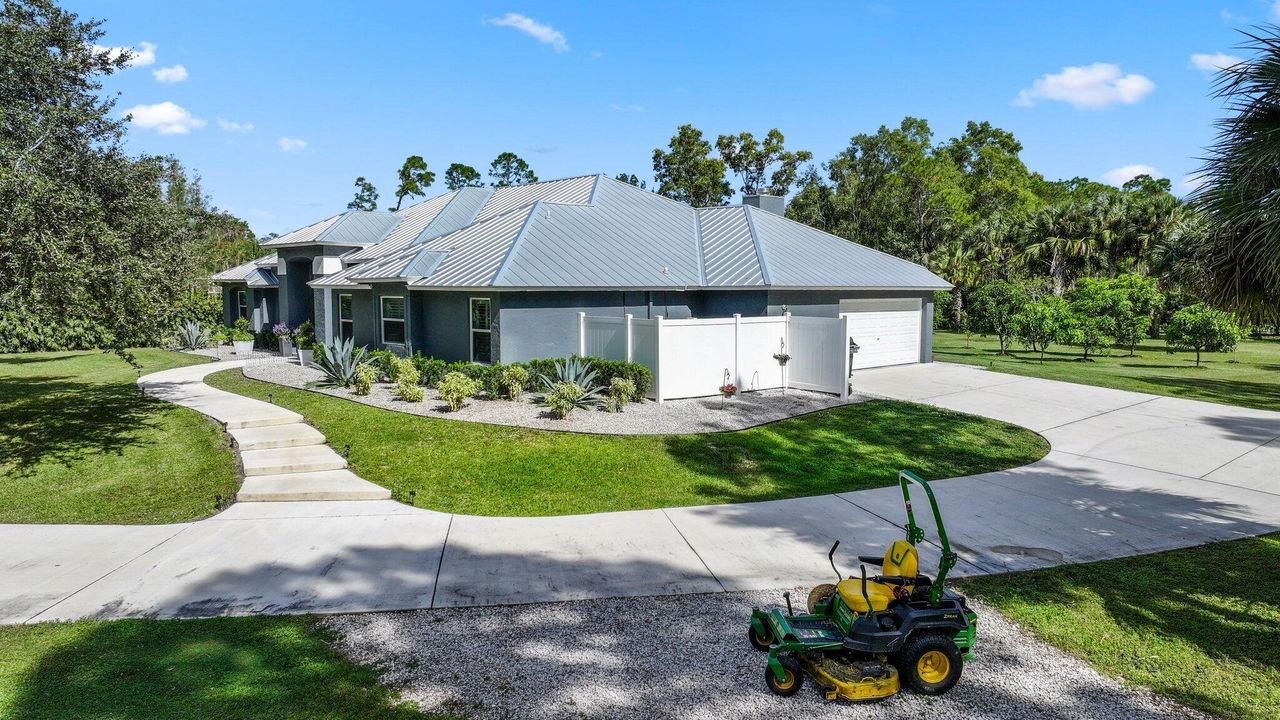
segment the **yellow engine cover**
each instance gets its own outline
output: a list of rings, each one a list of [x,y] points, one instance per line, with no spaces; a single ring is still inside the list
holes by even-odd
[[[892,666],[888,667],[889,673],[885,678],[863,677],[857,670],[841,664],[831,658],[811,659],[801,656],[800,661],[804,668],[824,690],[824,695],[827,700],[843,700],[856,702],[877,700],[889,697],[899,692],[900,686],[897,669]]]

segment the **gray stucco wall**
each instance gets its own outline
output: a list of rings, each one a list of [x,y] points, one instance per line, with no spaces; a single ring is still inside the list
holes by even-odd
[[[577,312],[600,316],[621,317],[629,313],[638,318],[648,318],[661,315],[675,320],[694,316],[690,303],[696,301],[693,293],[670,291],[656,292],[634,291],[566,291],[562,292],[504,292],[495,312],[500,328],[500,357],[503,362],[518,362],[537,358],[562,357],[573,352],[577,345]]]
[[[324,321],[323,292],[315,291],[305,284],[315,277],[312,272],[313,259],[319,256],[337,257],[356,248],[352,246],[302,246],[277,249],[277,256],[285,262],[286,274],[279,275],[278,316],[287,319],[290,325],[296,326],[307,320],[312,320],[317,328],[317,339],[324,335],[319,331]]]
[[[491,332],[493,362],[509,362],[502,344],[503,339],[502,300],[496,292],[460,292],[418,291],[413,294],[421,313],[419,322],[415,324],[415,332],[419,333],[418,348],[423,354],[449,361],[471,361],[470,298],[489,298],[493,317]]]

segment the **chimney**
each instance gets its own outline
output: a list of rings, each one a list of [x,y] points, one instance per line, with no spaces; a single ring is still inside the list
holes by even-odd
[[[743,196],[743,205],[752,207],[779,215],[785,215],[786,197],[767,194],[752,194]]]

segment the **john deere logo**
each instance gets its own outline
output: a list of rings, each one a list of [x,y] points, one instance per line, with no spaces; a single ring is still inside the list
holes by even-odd
[[[891,550],[890,556],[893,563],[900,564],[906,558],[909,553],[909,549],[901,546],[895,546],[900,551],[896,554]]]

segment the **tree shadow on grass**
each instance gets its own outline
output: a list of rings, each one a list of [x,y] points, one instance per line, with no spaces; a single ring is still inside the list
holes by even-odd
[[[137,441],[139,430],[155,426],[160,415],[172,411],[173,406],[145,395],[132,383],[87,383],[68,376],[47,375],[20,378],[0,383],[0,406],[3,410],[3,420],[0,424],[0,461],[10,466],[8,471],[21,475],[31,473],[40,464],[51,461],[67,465],[88,454],[117,453]]]
[[[1019,466],[1041,458],[1048,450],[1047,443],[1024,428],[934,407],[893,401],[871,401],[734,433],[706,435],[675,435],[664,438],[667,454],[694,472],[714,480],[693,488],[712,502],[743,502],[772,497],[793,497],[859,490],[895,484],[899,469],[911,469],[930,479],[974,474]]]
[[[1115,625],[1141,636],[1190,647],[1215,662],[1227,661],[1254,668],[1273,677],[1280,668],[1280,628],[1275,621],[1280,600],[1280,577],[1274,571],[1280,564],[1280,537],[1273,535],[1139,557],[1113,560],[967,581],[980,596],[1005,607],[1023,606],[1042,614],[1058,607],[1069,617],[1074,608],[1096,602]],[[1188,684],[1179,678],[1172,681],[1176,687],[1161,687],[1162,680],[1151,681],[1154,690],[1171,693],[1205,710],[1231,717],[1257,716],[1260,708],[1250,706],[1249,694],[1218,686],[1216,693],[1199,691],[1215,689],[1216,683],[1209,679]],[[1120,669],[1126,676],[1148,684],[1133,672]],[[1134,659],[1142,667],[1153,658]],[[1146,652],[1158,652],[1160,648],[1146,648]],[[1092,643],[1081,641],[1077,644],[1087,647]]]
[[[12,720],[49,720],[65,718],[151,718],[250,719],[373,718],[379,720],[422,719],[415,709],[392,703],[390,692],[377,685],[375,671],[352,665],[327,646],[308,618],[259,617],[169,622],[130,620],[98,624],[20,628],[6,631],[36,637],[47,633],[57,638],[21,678],[9,703]]]
[[[1239,405],[1246,399],[1249,407],[1275,411],[1280,411],[1280,383],[1275,384],[1240,380],[1236,379],[1229,380],[1189,377],[1161,376],[1142,377],[1144,383],[1160,388],[1157,392],[1183,398],[1233,405]]]

